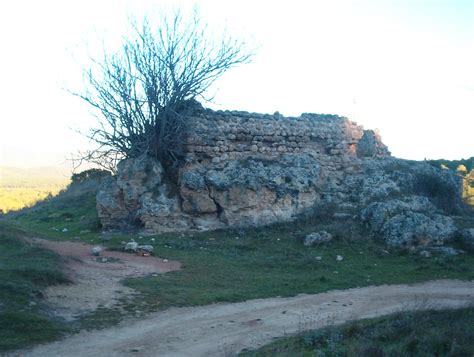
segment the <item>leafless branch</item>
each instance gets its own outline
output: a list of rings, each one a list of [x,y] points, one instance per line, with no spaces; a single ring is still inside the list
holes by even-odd
[[[149,20],[145,19],[139,24],[132,20],[132,34],[125,39],[119,52],[111,53],[104,51],[102,60],[93,60],[90,68],[85,69],[83,74],[86,88],[83,93],[72,93],[86,102],[96,111],[100,113],[97,127],[92,129],[88,136],[98,144],[99,149],[85,153],[84,160],[107,165],[115,161],[117,157],[138,157],[142,155],[151,155],[157,157],[165,164],[175,165],[182,155],[182,144],[186,136],[185,128],[186,114],[182,112],[188,102],[204,98],[204,93],[222,74],[236,65],[249,62],[253,54],[246,50],[245,43],[223,32],[218,39],[211,37],[207,26],[196,13],[190,21],[185,21],[178,11],[171,16],[164,16],[159,26],[153,26]]]

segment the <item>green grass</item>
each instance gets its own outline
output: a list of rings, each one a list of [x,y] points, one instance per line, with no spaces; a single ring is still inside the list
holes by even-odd
[[[161,309],[173,306],[201,305],[217,302],[233,302],[256,298],[279,296],[290,296],[302,293],[317,293],[335,289],[344,289],[372,285],[404,283],[411,283],[442,278],[474,279],[474,256],[470,254],[449,258],[438,255],[428,260],[406,252],[393,252],[387,256],[381,253],[384,247],[369,240],[352,241],[341,237],[323,246],[310,248],[303,246],[302,240],[306,232],[316,227],[297,227],[285,226],[250,231],[239,236],[236,232],[229,231],[197,234],[192,237],[160,236],[154,243],[156,255],[183,262],[185,269],[163,275],[127,280],[125,284],[142,292],[147,304]],[[342,255],[345,259],[341,262],[336,261],[336,255]]]
[[[58,321],[51,319],[44,310],[42,299],[44,289],[50,285],[67,282],[66,278],[61,271],[60,257],[52,252],[31,245],[21,240],[19,232],[8,227],[0,221],[0,351],[23,348],[33,344],[49,341],[59,337],[63,328]]]
[[[55,240],[71,240],[80,238],[84,241],[95,243],[100,241],[99,237],[100,233],[100,225],[95,206],[96,202],[95,197],[95,192],[97,188],[97,182],[90,182],[82,184],[72,185],[65,191],[56,196],[41,202],[35,206],[11,215],[9,222],[44,238]]]
[[[303,332],[295,336],[288,336],[277,340],[272,343],[254,351],[244,351],[239,355],[248,357],[281,356],[398,356],[462,356],[471,357],[474,353],[474,307],[457,310],[431,311],[403,313],[381,318],[352,322],[339,326]]]

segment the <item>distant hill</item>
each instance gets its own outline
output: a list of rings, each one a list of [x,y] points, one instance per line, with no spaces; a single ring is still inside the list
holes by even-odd
[[[0,180],[4,179],[17,178],[38,178],[53,177],[57,177],[70,178],[72,169],[68,167],[57,166],[39,167],[23,168],[8,166],[0,166]]]
[[[23,168],[0,166],[0,211],[6,212],[19,209],[30,206],[39,201],[44,199],[50,195],[55,195],[70,183],[71,169],[64,167],[45,167]]]

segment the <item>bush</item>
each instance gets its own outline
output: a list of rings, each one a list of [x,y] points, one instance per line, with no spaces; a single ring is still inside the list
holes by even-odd
[[[105,177],[111,176],[111,172],[106,170],[101,169],[97,169],[93,168],[95,169],[91,169],[83,171],[79,173],[76,173],[71,176],[71,184],[76,184],[91,180],[99,180]]]
[[[464,211],[462,201],[461,183],[457,184],[455,178],[446,177],[445,175],[440,175],[433,173],[426,173],[424,172],[416,174],[413,187],[413,191],[418,194],[426,196],[438,207],[449,213],[453,213],[456,214]]]

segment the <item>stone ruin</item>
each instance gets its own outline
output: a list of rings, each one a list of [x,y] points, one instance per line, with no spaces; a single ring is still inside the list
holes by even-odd
[[[281,221],[289,221],[321,201],[342,183],[346,175],[360,170],[360,157],[378,158],[391,156],[377,132],[365,129],[346,118],[334,115],[303,114],[299,117],[285,117],[277,113],[271,115],[232,111],[214,111],[200,107],[187,120],[189,133],[185,145],[185,160],[179,171],[178,185],[166,181],[161,164],[153,158],[123,160],[119,165],[117,175],[104,184],[98,195],[98,214],[104,229],[124,228],[137,226],[151,232],[176,231],[194,229],[204,230],[238,226],[259,226]]]
[[[303,114],[298,117],[285,117],[277,113],[272,115],[232,111],[214,111],[198,106],[188,116],[184,158],[179,169],[177,182],[167,179],[161,164],[155,158],[127,159],[119,163],[117,175],[106,179],[97,195],[97,209],[103,230],[136,229],[151,233],[222,229],[232,227],[262,226],[278,222],[292,221],[302,214],[323,212],[328,207],[338,207],[334,217],[349,219],[356,217],[387,243],[395,245],[414,244],[434,235],[433,241],[442,242],[452,238],[457,229],[449,215],[460,207],[460,192],[462,185],[456,176],[423,163],[393,158],[376,131],[367,130],[346,118],[335,115]],[[438,186],[447,192],[439,198]]]

